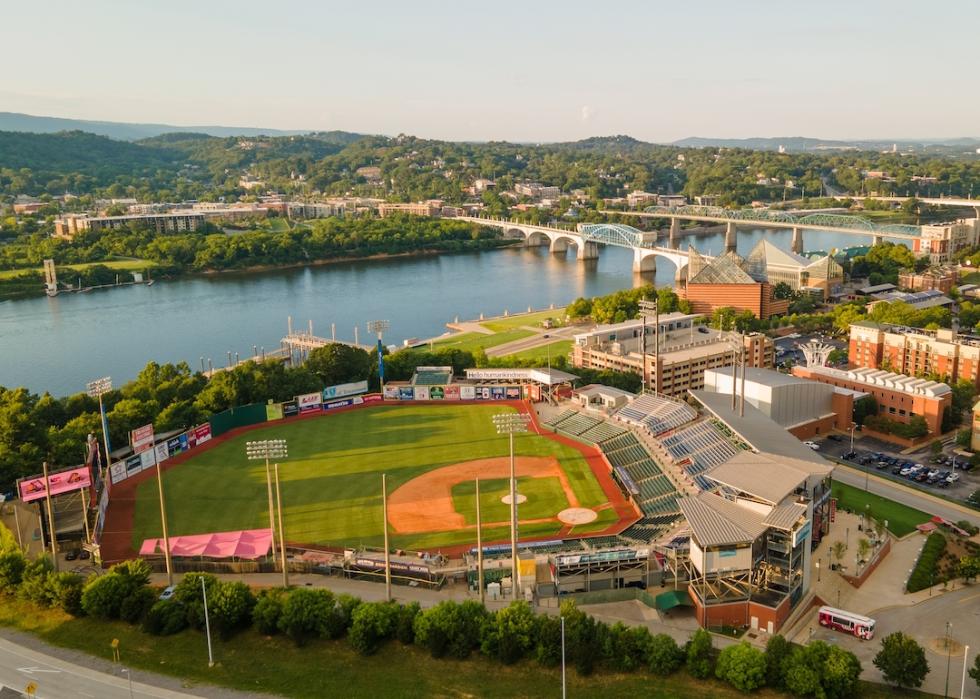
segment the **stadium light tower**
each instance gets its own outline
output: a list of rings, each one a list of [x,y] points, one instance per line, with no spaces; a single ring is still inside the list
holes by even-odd
[[[514,434],[527,432],[530,417],[527,413],[511,412],[496,414],[492,418],[497,430],[498,434],[507,434],[509,438],[510,464],[510,490],[511,524],[512,583],[513,598],[516,599],[520,591],[519,562],[517,552],[517,499],[514,445]]]
[[[104,482],[109,473],[107,471],[111,461],[109,437],[106,417],[104,409],[102,396],[112,390],[112,378],[107,376],[88,383],[86,385],[88,395],[98,399],[105,451],[105,462],[103,465],[103,472],[100,476]]]
[[[287,447],[286,440],[279,439],[246,442],[246,452],[248,460],[264,460],[266,468],[269,512],[270,528],[273,535],[272,546],[273,564],[276,565],[275,518],[275,511],[273,500],[272,478],[269,463],[271,459],[278,459],[287,457]],[[281,555],[285,558],[284,550]],[[283,563],[285,568],[285,559]]]
[[[367,323],[367,328],[369,332],[377,334],[377,345],[378,365],[380,384],[383,390],[384,382],[384,372],[383,349],[383,344],[382,339],[384,331],[388,330],[391,323],[387,320],[374,320]]]

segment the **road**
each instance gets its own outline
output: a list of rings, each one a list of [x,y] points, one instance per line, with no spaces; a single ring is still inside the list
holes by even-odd
[[[136,670],[130,679],[127,669],[104,660],[66,649],[51,647],[31,636],[4,629],[0,638],[0,686],[22,693],[31,681],[37,686],[35,696],[39,699],[70,699],[87,698],[110,699],[151,698],[171,699],[191,697],[240,697],[253,696],[209,686],[183,688],[179,679],[154,675]],[[179,689],[168,689],[168,685]]]

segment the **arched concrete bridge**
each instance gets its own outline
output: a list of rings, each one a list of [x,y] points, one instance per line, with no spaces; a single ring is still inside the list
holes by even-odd
[[[670,219],[670,246],[674,248],[674,242],[678,234],[681,220],[690,220],[726,224],[726,250],[735,250],[737,225],[792,229],[793,235],[791,249],[798,254],[803,252],[803,231],[809,229],[872,237],[872,244],[880,244],[886,237],[911,241],[921,237],[921,227],[907,224],[877,224],[858,216],[818,213],[800,216],[777,210],[731,209],[706,206],[681,206],[677,207],[651,206],[642,212],[628,211],[616,211],[618,215]]]
[[[680,280],[685,277],[689,259],[688,251],[656,245],[657,232],[645,232],[624,224],[606,223],[579,224],[569,228],[529,224],[514,220],[501,218],[460,216],[455,219],[500,229],[504,238],[523,239],[526,246],[537,246],[548,245],[551,252],[565,254],[570,247],[575,247],[577,260],[597,259],[600,245],[610,245],[631,249],[634,255],[633,272],[655,272],[657,258],[667,259],[675,266],[675,279]],[[676,242],[676,238],[672,238],[671,242]]]

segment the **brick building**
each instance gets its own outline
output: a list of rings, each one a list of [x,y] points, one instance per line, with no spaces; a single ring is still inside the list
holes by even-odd
[[[850,365],[863,368],[886,369],[910,376],[939,375],[952,384],[961,379],[968,379],[979,387],[978,370],[980,363],[980,337],[961,335],[950,329],[929,330],[881,324],[870,321],[861,321],[851,325],[848,358]]]
[[[949,267],[932,267],[920,273],[910,270],[903,270],[898,277],[898,284],[901,288],[916,291],[925,291],[936,290],[945,294],[950,292],[957,282],[958,277],[956,269]]]

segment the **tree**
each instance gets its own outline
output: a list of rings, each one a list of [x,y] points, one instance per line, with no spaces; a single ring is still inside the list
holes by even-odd
[[[290,592],[283,605],[278,627],[299,646],[304,645],[311,638],[325,635],[327,620],[334,608],[334,595],[324,588],[299,588]]]
[[[603,655],[607,665],[615,671],[624,672],[630,672],[648,663],[650,635],[646,627],[642,626],[627,626],[618,622],[610,627],[603,627]]]
[[[376,652],[382,643],[394,634],[399,618],[399,604],[392,602],[380,602],[376,603],[363,603],[354,609],[349,634],[349,640],[352,647],[363,655],[371,655]]]
[[[980,556],[962,556],[957,565],[957,575],[964,578],[964,580],[968,582],[976,577],[980,576]]]
[[[331,343],[311,351],[305,366],[322,381],[326,386],[369,379],[374,363],[372,356],[364,350],[341,343]]]
[[[831,551],[839,566],[843,559],[846,549],[844,543],[840,541],[836,541],[831,547]]]
[[[12,592],[20,585],[27,562],[25,557],[21,551],[17,550],[11,550],[0,553],[0,592]]]
[[[969,674],[972,679],[974,679],[979,688],[980,686],[980,653],[975,658],[973,665],[973,667],[969,669]]]
[[[859,560],[863,563],[867,561],[867,558],[872,549],[871,542],[867,539],[862,537],[858,541],[858,550]]]
[[[785,282],[778,282],[773,288],[773,295],[775,299],[786,300],[793,298],[794,294],[794,291],[790,285]]]
[[[578,609],[573,600],[566,600],[561,603],[560,612],[561,616],[565,618],[566,636],[566,647],[567,657],[581,675],[586,676],[591,674],[601,650],[598,643],[596,621],[590,616]]]
[[[714,668],[712,639],[709,633],[703,629],[698,629],[692,636],[687,645],[686,656],[686,667],[690,675],[698,679],[705,679],[711,676]]]
[[[901,688],[919,688],[929,671],[929,665],[926,658],[924,650],[912,637],[900,632],[895,632],[885,637],[882,641],[882,647],[872,662],[881,672],[886,682]]]
[[[855,654],[837,646],[831,646],[824,660],[821,673],[821,684],[827,699],[846,699],[855,695],[859,685],[859,680],[862,668],[860,662]]]
[[[650,671],[657,675],[666,676],[676,672],[684,661],[684,652],[670,635],[661,633],[652,636],[649,642],[647,661]]]
[[[786,664],[792,653],[794,646],[781,635],[777,633],[767,641],[765,654],[766,662],[766,685],[775,688],[781,688],[785,686],[785,680]]]
[[[715,675],[743,692],[751,692],[763,686],[766,678],[766,659],[764,653],[744,641],[738,644],[726,647],[719,654],[715,669]]]
[[[208,610],[211,623],[221,636],[226,639],[239,630],[247,626],[251,619],[253,609],[256,604],[256,599],[250,588],[244,582],[220,582],[208,597]]]
[[[458,604],[447,600],[440,603],[429,609],[422,612],[416,617],[414,625],[416,644],[427,649],[433,657],[442,657],[447,654],[458,659],[466,659],[474,649],[480,645],[484,625],[487,621],[487,611],[479,602],[468,600]]]
[[[261,592],[252,611],[252,621],[258,632],[265,635],[273,635],[279,632],[279,622],[282,612],[284,600],[286,596],[286,590],[281,588],[274,588]]]
[[[496,612],[489,620],[484,630],[481,649],[484,654],[495,658],[505,664],[512,664],[525,656],[535,644],[535,616],[527,602],[515,600],[507,607]]]

